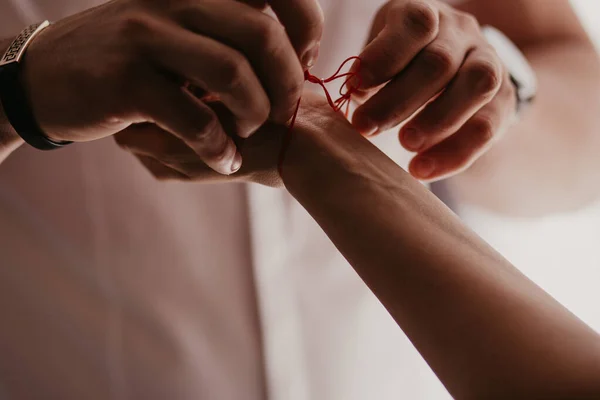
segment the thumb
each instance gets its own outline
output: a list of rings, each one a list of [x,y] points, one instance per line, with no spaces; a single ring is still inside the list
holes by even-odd
[[[361,79],[363,90],[370,90],[389,81],[404,69],[420,51],[428,45],[437,37],[439,28],[439,9],[435,3],[427,3],[420,1],[398,1],[389,3],[380,12],[375,19],[368,43],[360,56],[361,60],[359,75]]]
[[[381,32],[385,27],[387,23],[387,18],[388,12],[393,2],[388,2],[383,6],[382,6],[376,14],[374,18],[370,28],[369,35],[366,42],[365,47],[373,41]]]
[[[388,12],[393,2],[388,2],[380,8],[376,14],[371,25],[367,39],[362,52],[359,56],[360,60],[355,61],[349,71],[356,73],[362,71],[365,60],[368,64],[372,56],[370,55],[371,51],[366,51],[370,46],[380,35],[386,26],[388,18]],[[366,101],[376,90],[369,81],[368,77],[366,81],[362,73],[361,74],[361,79],[355,78],[347,83],[347,87],[359,87],[355,92],[355,96],[354,100],[362,103]]]

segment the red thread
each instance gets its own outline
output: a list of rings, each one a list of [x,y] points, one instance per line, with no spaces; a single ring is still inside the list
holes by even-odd
[[[361,59],[356,57],[350,57],[343,62],[335,73],[330,77],[324,80],[312,75],[309,71],[305,71],[305,81],[319,85],[322,87],[329,104],[334,111],[339,112],[345,107],[345,116],[348,117],[352,95],[358,91],[362,83],[359,74]],[[286,135],[283,142],[278,164],[278,170],[280,177],[283,177],[282,172],[282,168],[286,153],[290,144],[293,130],[299,110],[302,98],[301,97],[298,101]],[[341,78],[346,78],[341,86],[339,90],[340,97],[334,101],[325,85]],[[342,69],[351,61],[356,61],[356,67],[354,72],[341,73]],[[347,85],[355,76],[357,79],[357,86]]]

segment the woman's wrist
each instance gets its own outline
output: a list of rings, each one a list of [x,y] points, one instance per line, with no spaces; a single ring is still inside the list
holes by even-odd
[[[329,201],[335,202],[342,196],[355,196],[358,191],[367,192],[378,192],[382,190],[402,191],[415,180],[399,168],[396,164],[359,133],[341,114],[333,112],[326,102],[309,99],[301,107],[282,168],[282,179],[287,190],[306,208],[314,204],[321,208]]]
[[[288,133],[291,137],[290,141],[281,170],[283,182],[288,191],[299,199],[305,196],[312,196],[317,191],[331,190],[336,186],[342,184],[346,176],[352,175],[360,162],[358,157],[354,157],[353,151],[361,151],[352,147],[356,147],[356,140],[365,141],[343,116],[332,111],[328,104],[321,100],[315,101],[311,97],[303,101],[294,129]]]

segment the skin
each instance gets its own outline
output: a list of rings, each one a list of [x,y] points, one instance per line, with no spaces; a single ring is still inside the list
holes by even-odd
[[[516,92],[501,61],[494,50],[487,42],[475,17],[439,1],[394,0],[388,3],[376,16],[367,45],[360,56],[362,60],[359,74],[362,84],[364,104],[354,113],[353,124],[364,134],[369,136],[404,124],[399,135],[401,143],[406,149],[417,153],[408,170],[417,178],[426,181],[437,180],[457,173],[469,167],[489,146],[493,138],[492,133],[510,121],[516,110]]]
[[[281,138],[287,129],[284,125],[268,124],[239,146],[254,163],[231,178],[277,185],[284,184],[302,205],[310,212],[404,330],[455,398],[599,398],[600,346],[599,336],[538,288],[468,230],[424,188],[368,142],[344,119],[328,110],[324,102],[306,97],[284,166],[283,181],[273,174]],[[214,40],[224,52],[221,42],[194,33],[174,17],[158,20],[151,2],[126,2],[121,0],[68,19],[36,39],[25,64],[24,77],[38,121],[51,138],[85,141],[116,134],[116,141],[139,157],[157,178],[207,181],[228,180],[210,169],[225,169],[223,158],[208,150],[217,138],[231,150],[233,141],[245,139],[273,113],[271,107],[258,118],[253,115],[256,104],[279,104],[270,99],[271,92],[259,76],[237,72],[225,80],[225,89],[201,86],[216,83],[201,72],[208,66],[187,63],[213,53],[187,54],[193,50],[210,51],[211,46],[189,46],[190,42]],[[82,113],[61,115],[60,109],[77,109],[81,101],[69,80],[92,85],[98,75],[106,78],[108,68],[98,70],[97,53],[85,53],[88,37],[94,37],[116,67],[113,86],[104,84],[88,88],[102,100]],[[65,91],[58,106],[40,94],[45,83]],[[2,137],[6,152],[20,143],[3,121]],[[202,116],[213,122],[208,139],[197,139],[197,127],[206,124]],[[193,82],[195,87],[184,90],[170,78],[174,75]],[[131,46],[149,55],[138,77],[140,57],[127,58],[136,53]],[[125,28],[129,42],[115,47],[115,36]],[[122,96],[124,84],[133,85],[137,98]],[[167,38],[182,38],[180,49],[165,45]],[[247,96],[258,96],[247,109],[237,103]],[[174,114],[164,114],[152,101],[159,101]],[[494,101],[502,90],[501,82],[497,90],[487,90]],[[69,61],[73,54],[78,54],[78,71]],[[462,21],[470,21],[469,32],[476,32],[471,20],[458,13]],[[71,40],[68,52],[60,43],[65,37]],[[96,31],[92,29],[98,20],[107,25]],[[36,60],[51,60],[42,69]],[[288,117],[292,106],[283,113],[280,123]],[[44,57],[51,52],[65,57]],[[81,53],[72,53],[72,48],[82,48]],[[306,58],[293,52],[296,60]],[[236,86],[242,74],[244,84]],[[425,3],[435,9],[435,1]],[[107,34],[106,40],[95,32]],[[471,102],[470,112],[477,108]]]
[[[279,157],[263,158],[262,153],[278,155],[287,127],[274,124],[265,125],[241,147],[248,162],[257,163],[259,172],[241,170],[239,178],[278,187],[282,185],[307,209],[404,331],[455,399],[594,399],[600,397],[600,336],[521,273],[461,223],[459,219],[433,195],[362,136],[339,114],[333,113],[321,97],[305,95],[282,168],[282,177],[274,172]],[[230,179],[217,173],[179,152],[181,159],[171,161],[170,168],[155,160],[145,164],[160,178],[222,182]]]
[[[22,79],[39,126],[46,135],[54,140],[89,141],[113,135],[135,124],[152,124],[178,139],[196,153],[198,157],[216,171],[228,175],[240,169],[242,159],[231,137],[226,134],[219,119],[204,101],[206,97],[217,98],[230,109],[235,125],[235,135],[246,139],[269,119],[282,123],[290,120],[303,87],[303,59],[310,63],[321,36],[322,15],[316,0],[272,1],[272,8],[284,23],[291,21],[290,9],[284,4],[294,4],[296,19],[289,38],[283,25],[261,11],[265,4],[254,1],[249,4],[236,1],[203,0],[198,1],[138,0],[116,0],[57,22],[36,38],[28,49],[22,69]]]
[[[361,55],[363,72],[382,77],[374,82],[381,83],[393,76],[392,80],[371,90],[364,90],[360,99],[364,103],[354,116],[354,126],[360,125],[361,114],[382,115],[390,115],[396,119],[383,125],[404,124],[400,132],[400,144],[410,149],[404,135],[407,129],[414,128],[426,135],[425,144],[410,164],[409,172],[418,179],[435,181],[434,190],[442,189],[454,202],[479,206],[499,213],[523,216],[539,216],[577,209],[597,200],[600,195],[596,172],[600,170],[600,135],[596,134],[597,116],[594,110],[600,107],[600,64],[595,50],[568,2],[560,0],[477,0],[465,2],[458,9],[428,1],[410,2],[404,0],[391,2],[378,13],[372,28],[371,39]],[[527,56],[538,76],[539,94],[535,102],[527,108],[519,121],[514,121],[515,93],[504,68],[486,43],[475,25],[472,15],[481,23],[496,26],[511,38]],[[451,73],[420,74],[417,63],[423,64],[424,49],[450,49],[450,40],[455,51],[444,55],[455,66]],[[442,85],[431,77],[440,76],[453,87],[410,119],[412,113],[423,106]],[[432,161],[437,170],[431,178],[424,179],[416,167],[424,157]],[[432,30],[427,40],[410,32],[416,20],[404,18],[408,9],[421,23],[416,25]],[[170,156],[152,145],[153,151],[144,151],[157,161]],[[159,177],[162,169],[155,165],[150,170]],[[422,39],[416,44],[410,41],[414,36]],[[378,66],[371,74],[369,65]],[[465,50],[477,48],[466,56]],[[498,79],[500,88],[492,87]],[[487,90],[473,90],[483,85]],[[474,59],[474,54],[486,54]]]
[[[442,184],[446,192],[457,202],[486,208],[498,213],[529,217],[534,217],[576,210],[596,202],[600,197],[600,186],[598,182],[600,139],[597,128],[600,121],[596,110],[600,109],[600,65],[596,51],[568,2],[561,0],[499,0],[495,1],[470,1],[461,6],[464,11],[476,14],[481,23],[495,26],[504,32],[519,46],[534,68],[538,76],[539,92],[535,103],[526,110],[521,120],[507,129],[489,150],[472,167]]]
[[[374,130],[365,128],[365,117],[375,122],[379,129],[402,125],[399,136],[401,145],[417,152],[408,171],[419,180],[434,181],[434,191],[440,188],[457,203],[472,204],[505,214],[536,216],[580,208],[600,198],[600,186],[596,184],[600,160],[597,155],[600,144],[595,110],[600,104],[600,91],[595,87],[600,80],[600,65],[594,48],[566,0],[470,0],[455,8],[435,0],[392,0],[376,15],[367,45],[362,53],[364,89],[359,99],[363,104],[357,111],[353,122],[364,134]],[[204,100],[229,100],[228,108],[234,112],[249,113],[250,131],[269,114],[272,120],[281,122],[290,115],[301,84],[300,70],[310,65],[317,55],[323,16],[315,0],[271,1],[254,0],[246,2],[257,11],[270,4],[284,24],[292,46],[304,64],[287,77],[287,100],[279,101],[272,97],[286,77],[266,81],[258,79],[272,104],[280,105],[284,111],[255,110],[257,102],[248,107],[230,105],[232,101],[242,101],[233,94],[225,97],[194,87],[192,100],[173,84],[170,94],[195,111],[172,120],[188,120],[186,126],[176,128],[138,111],[104,121],[106,109],[94,105],[91,116],[83,121],[72,121],[74,114],[65,115],[60,111],[82,104],[78,88],[72,88],[69,102],[58,107],[42,90],[48,82],[64,82],[53,91],[71,87],[69,57],[51,58],[59,61],[57,65],[36,69],[33,61],[28,75],[36,114],[50,133],[72,131],[65,139],[87,140],[119,131],[116,141],[138,141],[134,146],[128,146],[136,156],[151,157],[144,163],[155,176],[167,178],[186,177],[170,173],[174,147],[161,147],[162,143],[175,139],[196,152],[204,162],[225,175],[239,167],[240,155],[227,134]],[[527,56],[539,77],[539,96],[518,122],[514,121],[515,95],[505,68],[481,35],[478,24],[491,24],[509,36]],[[0,113],[0,161],[22,143]],[[65,51],[47,34],[34,43],[40,55]],[[264,43],[265,32],[282,33],[271,25],[247,29],[259,31],[258,35],[247,35],[252,43]],[[148,98],[164,100],[147,94],[147,88],[143,95],[129,99],[128,109],[141,109]],[[74,18],[84,21],[105,11],[105,7]],[[103,76],[95,61],[88,71],[92,77]],[[122,16],[115,15],[108,19],[123,28]],[[114,103],[115,94],[122,98],[122,90],[104,95]],[[250,50],[248,60],[265,59],[261,52],[257,57]],[[134,68],[123,76],[140,75]],[[248,94],[263,98],[259,89]],[[93,126],[94,132],[85,132],[84,127]],[[49,58],[40,56],[35,63],[40,63]],[[98,54],[90,53],[89,58],[95,60]],[[73,21],[62,26],[76,27]],[[137,5],[153,2],[138,0]],[[239,181],[241,176],[231,176],[232,180]],[[148,127],[153,133],[144,137]],[[274,68],[275,74],[286,69]],[[92,85],[89,90],[103,90]],[[128,4],[122,0],[111,4]],[[94,33],[92,22],[88,34]]]
[[[372,121],[377,117],[378,128],[386,129],[397,125],[410,116],[444,88],[446,92],[427,107],[411,122],[413,127],[429,122],[431,135],[424,137],[421,154],[414,159],[409,170],[415,177],[428,180],[457,173],[471,165],[479,155],[489,149],[492,136],[490,123],[505,124],[512,119],[516,105],[514,89],[500,60],[485,40],[474,17],[438,1],[393,0],[377,14],[371,34],[372,39],[361,55],[362,60],[359,80],[362,84],[358,99],[365,102],[356,112],[353,123],[364,133],[373,133],[373,128],[365,125],[365,117]],[[131,151],[138,156],[149,157],[169,168],[182,171],[170,161],[172,157],[154,143],[145,142]],[[156,176],[173,176],[155,162],[145,159],[144,164]],[[130,142],[130,132],[116,136],[119,143]],[[435,170],[424,174],[422,166],[433,165]],[[460,129],[463,134],[451,135],[453,129]],[[155,131],[156,142],[166,140],[159,139],[160,133]],[[442,119],[446,126],[433,124]],[[349,82],[356,87],[358,81]],[[412,146],[413,151],[420,146]]]
[[[309,212],[391,314],[455,399],[595,399],[600,397],[600,336],[534,284],[461,223],[459,219],[425,188],[364,138],[341,115],[329,112],[321,100],[304,103],[283,167],[283,180],[287,189]]]
[[[240,170],[235,174],[228,176],[217,173],[209,167],[188,147],[179,140],[152,124],[138,125],[116,135],[115,140],[120,147],[136,156],[145,167],[159,180],[174,180],[207,183],[245,182],[257,183],[272,187],[282,187],[283,183],[277,169],[277,165],[284,137],[287,133],[287,129],[283,124],[267,123],[252,136],[248,139],[236,138],[234,125],[224,123],[225,130],[235,141],[245,161]],[[230,113],[222,103],[212,102],[210,106],[222,121],[231,121]]]
[[[260,164],[261,174],[242,170],[240,178],[278,187],[282,185],[305,207],[395,319],[455,399],[566,399],[591,399],[600,397],[600,337],[521,273],[467,228],[433,195],[362,136],[339,114],[333,113],[321,97],[306,94],[282,168],[282,178],[274,172],[278,157],[264,158],[261,153],[281,150],[281,138],[289,131],[285,126],[270,124],[264,126],[241,147],[247,161]],[[180,154],[182,158],[171,162],[173,169],[155,161],[147,165],[160,178],[179,179],[221,182],[229,179]]]
[[[600,198],[600,187],[598,183],[600,137],[597,133],[598,117],[594,111],[600,106],[600,64],[595,50],[568,1],[560,0],[470,0],[453,7],[435,0],[392,0],[375,17],[367,45],[362,53],[363,104],[355,113],[353,123],[365,136],[400,125],[399,138],[402,146],[416,154],[408,169],[415,178],[431,182],[449,178],[440,185],[456,202],[476,205],[501,213],[525,216],[537,216],[580,208]],[[491,25],[501,30],[522,50],[538,75],[539,97],[515,124],[515,91],[504,66],[482,36],[479,25]]]

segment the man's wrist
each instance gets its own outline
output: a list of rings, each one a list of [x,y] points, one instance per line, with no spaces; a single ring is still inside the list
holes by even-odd
[[[0,101],[0,155],[0,159],[4,158],[1,154],[3,154],[5,149],[11,149],[11,151],[15,149],[23,143],[23,141],[17,133],[9,122],[4,112],[4,108],[2,103]],[[15,38],[9,38],[11,39],[0,40],[0,54],[4,54],[14,39]]]
[[[40,150],[51,150],[63,147],[71,142],[60,142],[50,139],[42,130],[36,120],[31,103],[30,94],[24,84],[23,73],[23,60],[31,43],[50,25],[49,20],[44,22],[31,25],[22,30],[0,59],[0,99],[3,103],[5,117],[20,137],[31,146]]]
[[[537,94],[538,88],[537,76],[529,61],[517,46],[503,33],[499,30],[491,26],[484,26],[481,31],[489,44],[493,47],[507,69],[510,77],[511,83],[515,86],[517,105],[517,116],[532,103]]]

